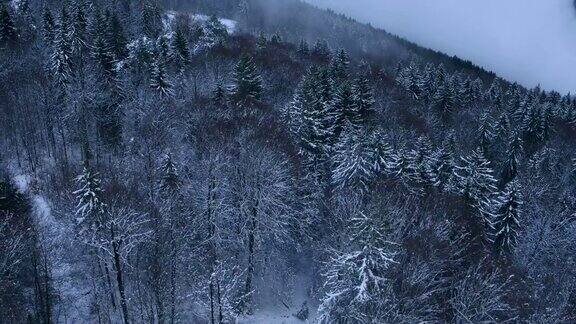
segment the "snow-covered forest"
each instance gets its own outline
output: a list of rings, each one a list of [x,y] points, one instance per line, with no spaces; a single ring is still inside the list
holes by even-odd
[[[13,0],[0,3],[0,323],[490,323],[494,322],[567,323],[576,321],[576,99],[568,94],[521,87],[458,57],[445,56],[346,17],[294,0]]]

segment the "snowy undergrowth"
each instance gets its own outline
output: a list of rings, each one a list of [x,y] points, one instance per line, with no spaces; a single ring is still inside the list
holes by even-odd
[[[74,244],[74,234],[71,230],[72,226],[64,219],[57,219],[53,210],[51,203],[38,186],[38,179],[32,175],[23,172],[16,166],[9,167],[11,177],[18,191],[29,199],[32,210],[32,215],[38,234],[38,246],[42,253],[47,256],[55,296],[59,299],[58,308],[54,312],[59,315],[58,321],[69,323],[87,322],[90,312],[90,289],[87,285],[81,270],[75,261],[82,256],[71,256],[75,253]]]

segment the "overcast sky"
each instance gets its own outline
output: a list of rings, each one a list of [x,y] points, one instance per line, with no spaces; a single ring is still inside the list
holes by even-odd
[[[322,7],[329,7],[353,17],[363,22],[367,22],[419,44],[470,60],[489,69],[510,80],[519,82],[530,87],[540,84],[543,88],[576,93],[576,11],[573,7],[573,0],[305,0]]]

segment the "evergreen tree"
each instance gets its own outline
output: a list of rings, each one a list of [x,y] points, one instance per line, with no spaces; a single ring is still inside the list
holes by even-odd
[[[507,185],[505,190],[501,194],[498,200],[499,202],[495,210],[493,218],[493,224],[494,232],[492,240],[494,244],[495,251],[499,254],[507,254],[511,253],[516,244],[520,226],[521,208],[523,204],[520,187],[515,180]]]
[[[150,82],[150,86],[159,93],[163,96],[170,96],[173,94],[172,85],[169,79],[167,71],[166,62],[165,58],[161,55],[157,55],[157,56],[153,63],[151,77]]]
[[[105,27],[106,38],[110,52],[113,54],[115,60],[118,61],[126,59],[128,55],[127,46],[128,43],[126,38],[123,26],[118,15],[114,12],[107,12],[106,19],[106,29]]]
[[[235,102],[238,103],[249,101],[258,101],[261,99],[262,89],[262,82],[261,77],[253,60],[248,54],[243,54],[234,69],[233,78],[232,97]]]
[[[334,137],[336,140],[345,128],[351,125],[358,128],[358,115],[357,108],[355,104],[354,95],[352,91],[352,88],[349,82],[343,82],[336,92],[333,104],[331,106],[329,119],[331,118]]]
[[[267,41],[266,37],[263,32],[260,32],[256,43],[256,50],[260,52],[264,51],[266,49],[268,41]]]
[[[273,45],[278,45],[282,43],[282,38],[279,33],[278,34],[277,32],[273,34],[270,40],[270,43]]]
[[[375,152],[370,145],[370,138],[352,127],[348,127],[344,132],[341,139],[336,147],[336,153],[334,157],[334,166],[333,179],[337,187],[342,189],[349,188],[356,190],[362,193],[367,193],[371,182],[374,176],[374,166],[377,162],[374,156]]]
[[[433,183],[434,178],[431,171],[432,159],[432,145],[427,137],[422,136],[417,139],[414,149],[410,150],[407,155],[407,159],[408,165],[407,170],[407,177],[419,186],[425,186]]]
[[[75,179],[80,188],[73,192],[76,196],[78,200],[76,214],[78,223],[82,226],[86,228],[94,226],[98,226],[102,215],[104,212],[105,205],[102,200],[103,191],[101,187],[101,181],[98,177],[98,174],[93,172],[87,167],[85,167],[80,175]]]
[[[45,6],[43,11],[42,18],[42,35],[45,42],[51,46],[53,44],[55,36],[55,30],[56,28],[54,20],[52,14],[50,10],[47,6]]]
[[[162,24],[161,11],[156,2],[156,0],[145,0],[142,7],[142,23],[141,25],[143,34],[149,38],[154,39],[158,37],[160,33],[162,28]]]
[[[172,40],[172,44],[174,60],[181,70],[185,68],[186,66],[190,64],[190,52],[188,42],[181,27],[177,27],[176,31]]]
[[[373,94],[368,79],[364,78],[358,78],[355,82],[352,89],[355,106],[356,119],[353,124],[362,125],[366,125],[373,117],[375,113],[373,106],[375,102]]]
[[[333,59],[330,66],[332,78],[337,82],[341,82],[348,78],[348,70],[350,63],[350,59],[348,55],[344,49],[341,49],[338,53]]]
[[[215,90],[213,92],[212,98],[212,102],[216,105],[223,105],[226,103],[227,99],[227,94],[225,89],[222,85],[221,83],[218,83]]]
[[[7,4],[2,4],[4,5],[0,5],[0,46],[12,45],[17,41],[18,35],[14,22],[9,12]]]
[[[523,152],[523,144],[521,139],[519,136],[515,135],[509,145],[507,153],[507,157],[504,163],[504,167],[502,171],[501,181],[504,185],[511,181],[515,178],[518,172],[519,165]]]
[[[436,87],[436,91],[432,99],[432,107],[438,111],[441,115],[447,117],[452,113],[454,106],[454,96],[451,79],[443,77],[444,81],[438,81]]]
[[[326,265],[325,278],[326,297],[322,301],[318,311],[320,323],[376,323],[385,322],[383,318],[378,318],[379,314],[385,313],[386,292],[388,283],[387,274],[388,269],[395,261],[397,245],[387,240],[388,222],[378,217],[369,217],[361,212],[358,217],[353,217],[350,222],[350,240],[346,242],[344,251],[335,251]]]
[[[53,51],[51,58],[54,76],[58,84],[63,85],[67,85],[70,81],[72,74],[72,53],[71,26],[69,14],[63,5],[61,12],[59,22],[55,33]]]
[[[458,191],[463,196],[470,206],[478,210],[484,217],[490,213],[493,196],[496,191],[496,180],[493,175],[493,171],[488,160],[486,158],[482,149],[478,148],[469,156],[462,159],[462,165],[456,166],[455,175],[455,183]]]
[[[298,54],[300,54],[302,56],[308,56],[310,53],[309,45],[307,41],[303,39],[301,39],[298,46]]]
[[[327,42],[322,40],[318,40],[315,44],[311,52],[312,56],[319,61],[324,62],[328,62],[330,59],[330,49]]]
[[[225,40],[228,35],[228,31],[222,22],[213,14],[204,24],[204,41],[206,44],[213,45],[221,43]]]
[[[91,54],[102,70],[107,84],[113,84],[116,80],[117,74],[115,65],[116,63],[113,52],[106,34],[106,26],[107,22],[105,17],[97,10],[94,14],[94,18],[92,23],[91,30],[92,38],[93,42],[91,48]]]
[[[472,81],[469,77],[467,78],[466,78],[464,82],[460,84],[460,88],[459,89],[457,98],[458,100],[458,105],[463,108],[468,108],[474,101],[475,100],[473,91],[473,85]]]
[[[432,155],[431,164],[431,178],[433,185],[444,191],[451,191],[453,188],[453,179],[456,166],[454,148],[454,140],[453,137],[447,139],[446,143]]]
[[[80,0],[75,2],[72,8],[71,27],[71,44],[73,53],[78,54],[84,51],[87,46],[87,31],[88,23],[85,8],[85,4],[83,0]]]
[[[173,160],[171,154],[166,154],[161,161],[160,170],[161,176],[159,186],[162,191],[168,194],[172,194],[178,191],[182,184],[178,172],[176,163]]]
[[[481,117],[479,123],[480,126],[478,130],[478,139],[479,145],[482,149],[486,157],[490,156],[492,145],[492,141],[494,138],[494,130],[493,132],[494,127],[490,116],[488,113],[484,113]]]

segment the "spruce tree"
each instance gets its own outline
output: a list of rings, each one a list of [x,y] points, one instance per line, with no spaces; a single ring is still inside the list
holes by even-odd
[[[267,46],[268,41],[266,38],[266,37],[263,32],[260,32],[258,38],[256,42],[256,50],[259,52],[261,52],[265,50]]]
[[[42,35],[45,42],[51,47],[54,41],[55,35],[55,31],[56,27],[55,24],[54,19],[50,10],[47,6],[45,6],[43,11],[42,18]]]
[[[74,5],[72,6],[71,21],[71,44],[73,53],[79,54],[85,50],[87,46],[87,33],[88,23],[85,8],[85,4],[83,0],[74,1]]]
[[[495,249],[498,254],[508,254],[512,252],[517,242],[518,232],[520,227],[521,209],[523,204],[521,191],[519,185],[515,180],[507,185],[505,189],[498,198],[498,203],[494,213],[492,224],[494,231],[492,239]]]
[[[126,59],[128,54],[127,47],[128,42],[127,41],[122,23],[116,12],[111,13],[107,13],[106,18],[106,29],[105,27],[106,38],[109,48],[110,52],[114,55],[115,60],[118,61]]]
[[[65,6],[63,6],[61,12],[59,20],[54,37],[54,41],[53,52],[51,56],[52,68],[57,83],[61,85],[67,85],[70,81],[72,74],[72,52],[73,52],[71,36],[71,26],[70,17]]]
[[[352,217],[349,226],[349,239],[342,250],[335,251],[327,264],[324,274],[325,280],[326,297],[322,301],[318,309],[320,323],[380,323],[386,321],[380,317],[387,313],[386,304],[386,287],[390,285],[387,273],[390,266],[395,263],[398,246],[387,239],[389,228],[388,221],[378,216],[368,216],[361,212],[358,216]]]
[[[489,214],[491,209],[493,196],[497,189],[496,186],[497,181],[493,175],[493,170],[482,149],[478,147],[472,154],[465,158],[462,158],[462,165],[456,166],[455,175],[455,184],[458,191],[465,199],[469,205],[479,211],[484,218]]]
[[[172,40],[172,45],[174,60],[179,68],[182,70],[190,64],[190,51],[189,47],[188,42],[181,27],[177,27],[176,31]]]
[[[298,46],[298,50],[297,51],[299,55],[303,56],[307,56],[310,54],[310,50],[309,45],[307,41],[303,39],[301,39]]]
[[[348,70],[350,63],[350,59],[348,55],[344,49],[341,49],[338,53],[333,59],[330,66],[332,78],[337,82],[341,82],[348,78]]]
[[[2,4],[4,5],[0,5],[0,46],[12,45],[16,43],[18,35],[14,22],[9,12],[7,4]]]
[[[333,103],[331,106],[329,118],[332,120],[332,125],[334,137],[336,139],[338,138],[344,129],[350,125],[358,128],[358,114],[356,110],[355,100],[352,88],[349,82],[343,82],[336,92]]]
[[[408,166],[407,171],[407,175],[409,179],[419,186],[424,186],[432,184],[434,179],[431,171],[432,159],[432,145],[429,139],[421,135],[417,140],[414,148],[408,152],[407,157]]]
[[[368,79],[362,77],[355,80],[352,90],[354,102],[355,102],[355,110],[356,116],[354,124],[361,125],[365,125],[372,119],[375,113],[373,106],[375,102],[373,94]]]
[[[177,192],[180,188],[182,184],[178,172],[177,165],[170,154],[166,154],[161,161],[160,170],[161,176],[159,186],[162,191],[167,194],[173,194]]]
[[[79,189],[73,192],[76,196],[78,200],[76,211],[77,220],[80,225],[86,228],[94,226],[98,226],[104,211],[105,205],[102,200],[103,191],[101,187],[101,181],[99,178],[97,173],[91,171],[89,167],[85,167],[80,175],[75,179],[79,186]]]
[[[249,101],[258,101],[261,99],[262,89],[262,80],[257,68],[251,56],[243,54],[234,69],[233,76],[232,98],[237,103]]]
[[[333,179],[337,187],[341,189],[348,188],[355,190],[362,193],[367,193],[371,182],[375,173],[374,166],[376,163],[374,156],[375,152],[370,145],[370,137],[354,128],[350,126],[345,129],[341,139],[335,149]]]
[[[161,11],[156,2],[156,0],[145,0],[143,5],[141,14],[142,20],[141,27],[142,25],[142,33],[146,36],[151,39],[156,39],[159,35],[162,28],[162,24]]]
[[[222,22],[213,14],[204,24],[204,41],[206,44],[213,45],[221,43],[225,40],[228,35],[228,31]]]
[[[315,44],[311,52],[312,56],[319,61],[324,62],[328,62],[330,59],[330,49],[327,42],[324,40],[318,40]]]
[[[162,96],[170,96],[173,94],[172,85],[169,79],[167,71],[166,63],[166,59],[161,55],[157,55],[153,63],[150,82],[150,86],[155,90]]]
[[[438,81],[436,87],[436,91],[432,99],[432,107],[438,111],[438,113],[447,118],[452,113],[454,106],[454,96],[451,79],[443,76],[443,81]]]
[[[502,172],[501,181],[504,185],[511,181],[516,177],[518,172],[519,164],[521,160],[523,152],[523,144],[521,138],[517,135],[515,135],[510,143],[507,151],[506,158]]]

